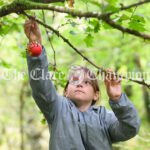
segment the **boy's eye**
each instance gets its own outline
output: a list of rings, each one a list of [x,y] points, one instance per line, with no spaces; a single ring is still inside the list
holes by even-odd
[[[87,85],[88,85],[92,84],[88,81],[85,81],[86,86]]]

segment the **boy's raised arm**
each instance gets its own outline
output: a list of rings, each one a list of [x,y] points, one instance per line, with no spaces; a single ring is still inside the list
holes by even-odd
[[[35,101],[40,109],[43,113],[49,123],[54,119],[56,112],[57,114],[60,106],[61,108],[61,100],[60,100],[62,97],[58,95],[52,82],[51,83],[48,67],[49,69],[48,62],[46,52],[44,47],[42,46],[42,52],[40,55],[36,56],[30,56],[28,52],[30,52],[31,51],[26,52],[28,68],[29,77],[30,83],[32,90],[32,94]],[[25,24],[24,25],[24,31],[30,43],[36,41],[41,45],[42,45],[42,37],[41,34],[40,29],[38,25],[35,21],[31,20],[26,20]]]
[[[42,52],[39,56],[35,57],[30,56],[27,52],[27,60],[29,77],[30,85],[32,89],[32,94],[35,101],[38,106],[45,116],[48,122],[51,122],[54,118],[55,113],[57,113],[58,109],[58,107],[61,107],[61,103],[60,98],[62,97],[58,95],[55,88],[50,79],[50,76],[48,68],[49,68],[47,58],[46,52],[44,47],[42,47]]]
[[[140,119],[139,119],[137,111],[134,105],[130,102],[125,94],[121,92],[121,84],[122,78],[119,77],[118,80],[116,77],[113,71],[113,70],[108,69],[106,70],[110,73],[106,76],[105,81],[105,82],[107,93],[109,97],[109,103],[114,113],[108,113],[108,116],[106,117],[107,121],[106,120],[108,127],[108,131],[111,138],[111,141],[114,142],[124,141],[129,139],[136,135],[138,133],[140,126]]]

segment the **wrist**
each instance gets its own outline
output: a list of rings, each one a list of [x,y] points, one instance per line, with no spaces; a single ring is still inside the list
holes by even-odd
[[[29,38],[29,44],[33,42],[36,42],[40,44],[41,45],[42,45],[42,41],[40,40],[30,40]]]

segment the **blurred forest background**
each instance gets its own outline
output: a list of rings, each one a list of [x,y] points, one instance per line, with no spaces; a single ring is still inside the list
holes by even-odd
[[[27,18],[21,10],[25,10],[26,14],[31,15],[36,15],[38,19],[57,30],[64,37],[69,40],[75,48],[90,60],[100,67],[106,70],[108,68],[114,69],[117,72],[132,73],[132,78],[141,81],[144,79],[143,84],[140,84],[126,80],[122,80],[122,91],[126,93],[137,109],[141,120],[141,126],[140,131],[137,136],[128,141],[114,144],[114,150],[150,150],[150,91],[149,86],[143,85],[144,83],[148,85],[150,82],[150,16],[149,10],[150,4],[148,0],[144,3],[128,9],[122,10],[119,9],[140,2],[136,0],[125,1],[121,0],[80,0],[70,1],[70,2],[61,0],[56,3],[51,3],[49,7],[56,6],[54,10],[43,10],[39,7],[45,6],[48,7],[48,4],[44,4],[36,3],[36,0],[32,0],[34,5],[38,5],[37,10],[28,10],[30,3],[26,4],[26,11],[23,6],[19,3],[28,2],[23,0],[0,0],[0,150],[47,150],[49,142],[49,133],[47,124],[43,116],[34,101],[29,83],[26,56],[26,48],[28,41],[24,33],[24,23]],[[84,59],[71,47],[53,32],[40,25],[40,27],[42,34],[42,42],[47,52],[49,63],[49,69],[53,77],[52,79],[59,93],[62,95],[64,86],[66,82],[69,69],[72,65],[86,65],[92,68],[96,74],[99,70]],[[137,33],[145,33],[149,36],[138,35],[134,35],[125,31],[123,32],[115,26],[108,25],[106,18],[90,17],[91,13],[86,17],[83,16],[77,17],[82,12],[106,13],[113,12],[110,17],[111,20],[120,26],[127,28]],[[110,109],[108,102],[108,98],[103,81],[102,82],[100,73],[98,76],[101,91],[101,95],[100,99],[96,105],[103,105]],[[81,12],[77,12],[72,16],[70,13],[62,13],[63,11],[58,12],[60,7],[72,11],[76,10]],[[143,74],[143,79],[140,78],[140,74]],[[13,2],[18,2],[13,4],[11,8],[10,5]],[[33,9],[32,5],[29,9]]]

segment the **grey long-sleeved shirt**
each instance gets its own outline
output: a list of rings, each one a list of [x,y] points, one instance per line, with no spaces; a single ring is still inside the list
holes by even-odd
[[[97,106],[92,106],[84,112],[79,111],[73,102],[69,99],[61,96],[56,92],[55,88],[50,79],[48,68],[48,64],[46,52],[43,46],[42,54],[36,57],[33,57],[27,54],[27,60],[29,76],[30,83],[32,90],[32,94],[35,101],[38,106],[44,115],[48,123],[50,131],[50,143],[49,150],[112,150],[112,143],[115,142],[128,140],[137,134],[139,130],[140,126],[140,120],[138,116],[137,111],[134,105],[128,100],[127,96],[123,92],[121,97],[118,101],[114,102],[109,99],[109,103],[113,111],[111,111],[102,106],[96,107]]]

